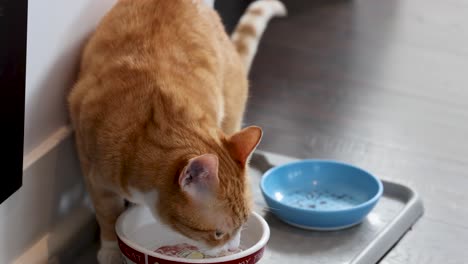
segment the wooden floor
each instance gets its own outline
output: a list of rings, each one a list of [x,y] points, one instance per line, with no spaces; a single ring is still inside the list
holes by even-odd
[[[245,123],[264,127],[264,137],[259,149],[302,158],[332,158],[354,163],[373,172],[382,178],[406,184],[415,188],[422,196],[426,209],[425,215],[405,237],[381,262],[386,264],[409,263],[435,264],[468,263],[468,0],[313,0],[284,0],[290,12],[289,18],[274,20],[265,33],[251,73],[251,96]]]

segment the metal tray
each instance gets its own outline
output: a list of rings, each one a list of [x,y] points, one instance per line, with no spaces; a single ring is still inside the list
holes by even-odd
[[[255,210],[264,216],[271,229],[271,236],[261,263],[276,264],[294,263],[327,264],[369,264],[378,262],[405,234],[422,215],[424,211],[423,205],[418,194],[410,188],[400,184],[384,181],[384,193],[378,204],[362,223],[354,227],[340,231],[320,232],[304,230],[286,224],[278,219],[269,211],[263,199],[259,186],[260,179],[265,171],[272,167],[296,160],[296,159],[267,152],[257,151],[253,156],[250,163],[250,176],[254,196]]]

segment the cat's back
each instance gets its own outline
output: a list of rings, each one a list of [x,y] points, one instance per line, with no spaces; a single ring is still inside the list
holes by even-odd
[[[71,118],[80,142],[89,153],[120,153],[123,145],[134,147],[131,139],[139,138],[150,129],[153,136],[168,130],[164,126],[171,126],[171,130],[177,129],[176,124],[187,124],[203,120],[211,126],[218,123],[222,115],[223,97],[221,89],[224,79],[225,63],[240,62],[218,16],[212,8],[193,0],[120,0],[101,21],[86,45],[82,55],[79,79],[68,97]]]
[[[136,1],[130,0],[120,0],[103,19],[87,45],[83,55],[81,71],[95,71],[100,69],[103,64],[112,62],[129,63],[141,66],[152,66],[152,71],[167,70],[161,67],[167,66],[169,62],[176,62],[181,63],[187,60],[189,55],[197,57],[196,53],[204,50],[216,53],[215,48],[224,32],[217,14],[210,8],[193,0],[140,0]],[[97,58],[103,58],[102,62]]]
[[[226,60],[226,53],[233,50],[219,19],[214,10],[194,0],[120,0],[102,20],[86,45],[82,56],[79,79],[69,97],[72,119],[77,120],[79,115],[89,115],[93,117],[105,115],[109,118],[111,113],[102,113],[106,107],[86,107],[86,105],[108,105],[107,109],[121,110],[134,115],[129,120],[140,117],[148,111],[140,105],[148,104],[147,100],[164,88],[169,96],[175,97],[173,93],[180,92],[179,96],[186,96],[192,98],[199,96],[209,102],[210,96],[216,97],[218,91],[205,89],[202,94],[190,86],[197,83],[197,87],[217,87],[212,83],[223,79],[217,72],[223,67],[219,64]],[[178,90],[174,87],[183,88]],[[93,108],[96,112],[92,113]]]

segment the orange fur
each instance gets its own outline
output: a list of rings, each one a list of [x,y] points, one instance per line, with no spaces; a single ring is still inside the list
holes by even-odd
[[[245,65],[225,32],[218,16],[213,10],[200,3],[189,0],[120,0],[112,10],[104,17],[85,47],[82,57],[79,79],[68,97],[71,117],[76,133],[77,146],[87,186],[94,204],[98,221],[101,228],[101,238],[106,241],[115,241],[114,225],[117,217],[124,210],[123,199],[132,196],[132,189],[145,194],[157,190],[158,197],[153,208],[168,225],[185,235],[213,247],[226,243],[246,220],[251,211],[246,173],[247,159],[260,141],[261,129],[252,126],[239,132],[247,98],[248,85]],[[191,168],[194,173],[200,164],[204,167],[196,181],[186,172]],[[185,183],[189,186],[195,185],[194,193],[187,191]],[[191,161],[199,162],[190,168]],[[216,236],[215,232],[222,232],[222,236]]]

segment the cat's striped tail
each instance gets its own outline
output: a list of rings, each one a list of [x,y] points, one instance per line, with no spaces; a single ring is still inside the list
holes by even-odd
[[[282,17],[287,15],[287,11],[283,3],[278,0],[257,0],[249,5],[246,11],[240,20],[231,37],[232,41],[245,65],[247,70],[250,70],[251,64],[256,53],[259,41],[262,36],[269,21],[274,17]]]

